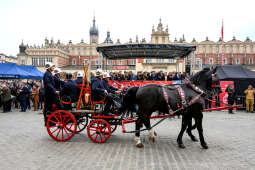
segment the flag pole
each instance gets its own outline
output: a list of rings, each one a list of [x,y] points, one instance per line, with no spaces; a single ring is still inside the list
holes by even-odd
[[[221,31],[222,45],[222,65],[224,65],[224,31],[223,27],[224,29],[223,24],[223,18],[222,21],[222,26]]]

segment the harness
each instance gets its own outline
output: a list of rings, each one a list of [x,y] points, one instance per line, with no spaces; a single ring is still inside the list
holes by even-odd
[[[165,89],[168,88],[172,90],[175,89],[177,89],[178,94],[181,100],[181,107],[177,102],[177,108],[180,109],[184,109],[191,105],[195,103],[199,100],[201,96],[205,95],[205,92],[198,87],[193,84],[188,80],[185,80],[184,83],[185,84],[194,91],[198,93],[198,95],[191,99],[191,100],[187,105],[186,97],[185,93],[183,89],[180,85],[174,85],[174,89],[173,87],[162,86],[162,89],[163,95],[168,107],[168,112],[170,116],[173,116],[175,112],[174,112],[170,106],[170,102],[169,97]]]

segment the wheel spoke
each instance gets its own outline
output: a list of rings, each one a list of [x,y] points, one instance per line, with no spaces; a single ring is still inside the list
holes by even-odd
[[[70,118],[66,121],[65,122],[66,124],[72,119]]]
[[[92,134],[90,135],[93,136],[97,133],[96,132]]]
[[[67,137],[70,137],[69,133],[67,131],[65,127],[64,129],[65,133],[69,136]]]
[[[53,117],[54,116],[58,122],[60,122],[56,115],[54,113]]]
[[[57,134],[56,138],[58,138],[59,132],[60,134],[61,129],[60,128]]]
[[[63,128],[62,129],[62,141],[64,139]]]
[[[74,129],[68,128],[66,125],[65,128],[72,132],[74,131]]]
[[[54,120],[50,120],[48,121],[56,124],[58,122],[52,121]]]
[[[56,132],[58,129],[56,125],[55,127],[57,128],[53,130],[55,131],[51,132],[52,134]]]
[[[102,143],[103,140],[101,134],[102,133],[99,134],[101,141]]]
[[[96,134],[95,140],[97,141],[98,134]]]

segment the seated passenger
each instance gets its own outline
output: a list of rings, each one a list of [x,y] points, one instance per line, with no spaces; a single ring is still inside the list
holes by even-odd
[[[66,76],[67,82],[65,82],[63,87],[61,91],[61,96],[69,96],[71,98],[71,102],[73,103],[77,101],[78,100],[77,91],[77,85],[72,79],[72,73],[67,73]]]
[[[105,97],[108,93],[106,89],[104,87],[102,83],[102,79],[103,77],[102,71],[98,69],[96,72],[96,76],[91,79],[91,97],[92,101],[100,101],[104,100]]]
[[[103,75],[101,70],[97,70],[96,75],[91,81],[91,96],[93,101],[100,101],[104,100],[106,105],[105,106],[105,110],[104,108],[103,114],[107,116],[112,116],[110,108],[113,103],[113,98],[111,94],[110,96],[108,92],[105,88],[102,81]]]
[[[103,75],[103,81],[102,79],[103,86],[107,91],[109,93],[116,94],[114,93],[118,94],[122,91],[120,90],[119,89],[114,87],[109,84],[109,82],[111,75],[110,77],[109,73],[105,72]]]

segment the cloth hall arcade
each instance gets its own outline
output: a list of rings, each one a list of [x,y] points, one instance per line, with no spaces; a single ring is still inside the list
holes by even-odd
[[[88,43],[84,42],[82,38],[79,43],[73,43],[71,39],[67,44],[61,43],[59,39],[56,43],[53,39],[49,40],[46,37],[44,44],[40,46],[36,45],[32,46],[30,45],[26,45],[22,42],[19,47],[18,64],[33,65],[42,71],[44,71],[45,62],[49,61],[53,62],[65,72],[76,72],[82,70],[82,63],[86,64],[90,62],[92,67],[92,71],[101,66],[101,61],[98,53],[96,50],[96,46],[113,45],[121,44],[119,38],[116,43],[112,41],[108,30],[105,40],[101,43],[99,41],[99,30],[96,25],[96,21],[94,17],[91,28],[89,30],[90,42]],[[127,42],[122,44],[148,43],[159,44],[175,44],[196,45],[196,50],[194,54],[194,69],[198,71],[199,70],[206,66],[221,64],[222,60],[226,64],[233,64],[242,65],[250,69],[255,70],[255,43],[248,37],[243,42],[234,37],[232,40],[224,42],[224,50],[225,52],[224,59],[221,58],[222,46],[222,42],[221,38],[216,42],[212,41],[211,42],[207,36],[203,42],[197,42],[194,37],[191,43],[185,40],[184,34],[178,41],[176,37],[173,41],[169,39],[172,38],[169,33],[168,26],[164,27],[160,18],[160,20],[156,28],[152,27],[151,40],[147,42],[144,38],[140,41],[137,35],[135,41],[131,39]],[[117,60],[108,60],[106,64],[108,69],[112,71],[131,71],[135,72],[140,71],[156,71],[163,70],[167,72],[185,72],[185,65],[190,64],[190,55],[186,61],[179,60],[177,65],[175,60],[171,59],[139,59]]]

